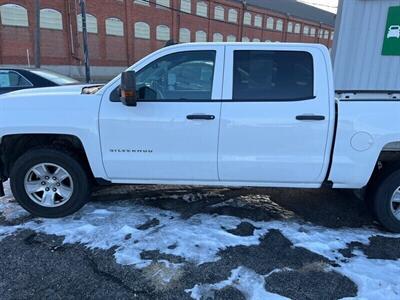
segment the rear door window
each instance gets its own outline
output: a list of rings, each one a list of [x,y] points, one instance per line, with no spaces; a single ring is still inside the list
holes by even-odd
[[[300,51],[275,51],[243,50],[238,51],[234,51],[233,100],[263,101],[292,101],[314,99],[314,72],[313,59],[311,53]]]
[[[14,88],[31,87],[32,85],[27,79],[17,72],[13,71],[4,70],[0,70],[0,88]]]

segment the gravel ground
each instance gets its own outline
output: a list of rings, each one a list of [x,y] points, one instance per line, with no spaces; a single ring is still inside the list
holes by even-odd
[[[10,194],[0,201],[0,299],[192,299],[281,299],[285,297],[293,299],[338,299],[346,297],[361,297],[377,299],[400,299],[400,237],[383,232],[373,220],[363,202],[348,191],[244,188],[240,189],[160,186],[115,186],[96,191],[87,206],[73,216],[58,220],[35,219],[20,209]],[[366,279],[360,275],[387,270],[388,277],[399,274],[397,278]],[[354,264],[360,261],[365,270]],[[332,243],[324,241],[333,235]]]

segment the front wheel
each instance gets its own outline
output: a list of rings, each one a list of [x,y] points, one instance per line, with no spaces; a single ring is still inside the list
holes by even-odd
[[[10,175],[12,192],[19,204],[35,216],[50,218],[62,217],[73,213],[80,209],[87,201],[90,195],[90,187],[87,174],[78,159],[74,158],[73,154],[61,150],[42,148],[28,151],[24,154],[15,162]]]
[[[382,178],[377,185],[374,196],[373,201],[373,207],[375,215],[385,228],[393,232],[400,232],[400,168],[382,177]]]

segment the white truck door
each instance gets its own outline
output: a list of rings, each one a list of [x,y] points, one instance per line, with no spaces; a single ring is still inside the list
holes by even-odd
[[[191,46],[188,51],[176,47],[166,48],[160,53],[150,56],[148,63],[136,69],[137,92],[139,97],[136,107],[126,107],[113,96],[117,90],[117,85],[109,98],[103,99],[100,114],[100,127],[103,158],[106,173],[110,179],[121,182],[135,180],[135,182],[145,181],[188,181],[195,180],[218,181],[217,164],[217,152],[220,108],[221,104],[224,46],[209,46],[206,51],[203,47]]]
[[[330,111],[333,104],[333,87],[329,85],[329,74],[323,51],[319,48],[297,48],[293,45],[277,45],[268,46],[252,45],[242,47],[228,46],[226,50],[225,76],[221,117],[218,158],[220,180],[228,182],[255,182],[271,183],[277,186],[294,186],[293,183],[321,183],[324,178],[329,159],[330,121]]]

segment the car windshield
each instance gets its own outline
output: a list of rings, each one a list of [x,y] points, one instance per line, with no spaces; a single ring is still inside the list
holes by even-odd
[[[76,80],[67,76],[62,75],[51,71],[45,70],[31,70],[31,72],[37,75],[55,83],[59,85],[66,85],[77,84],[80,82]]]

